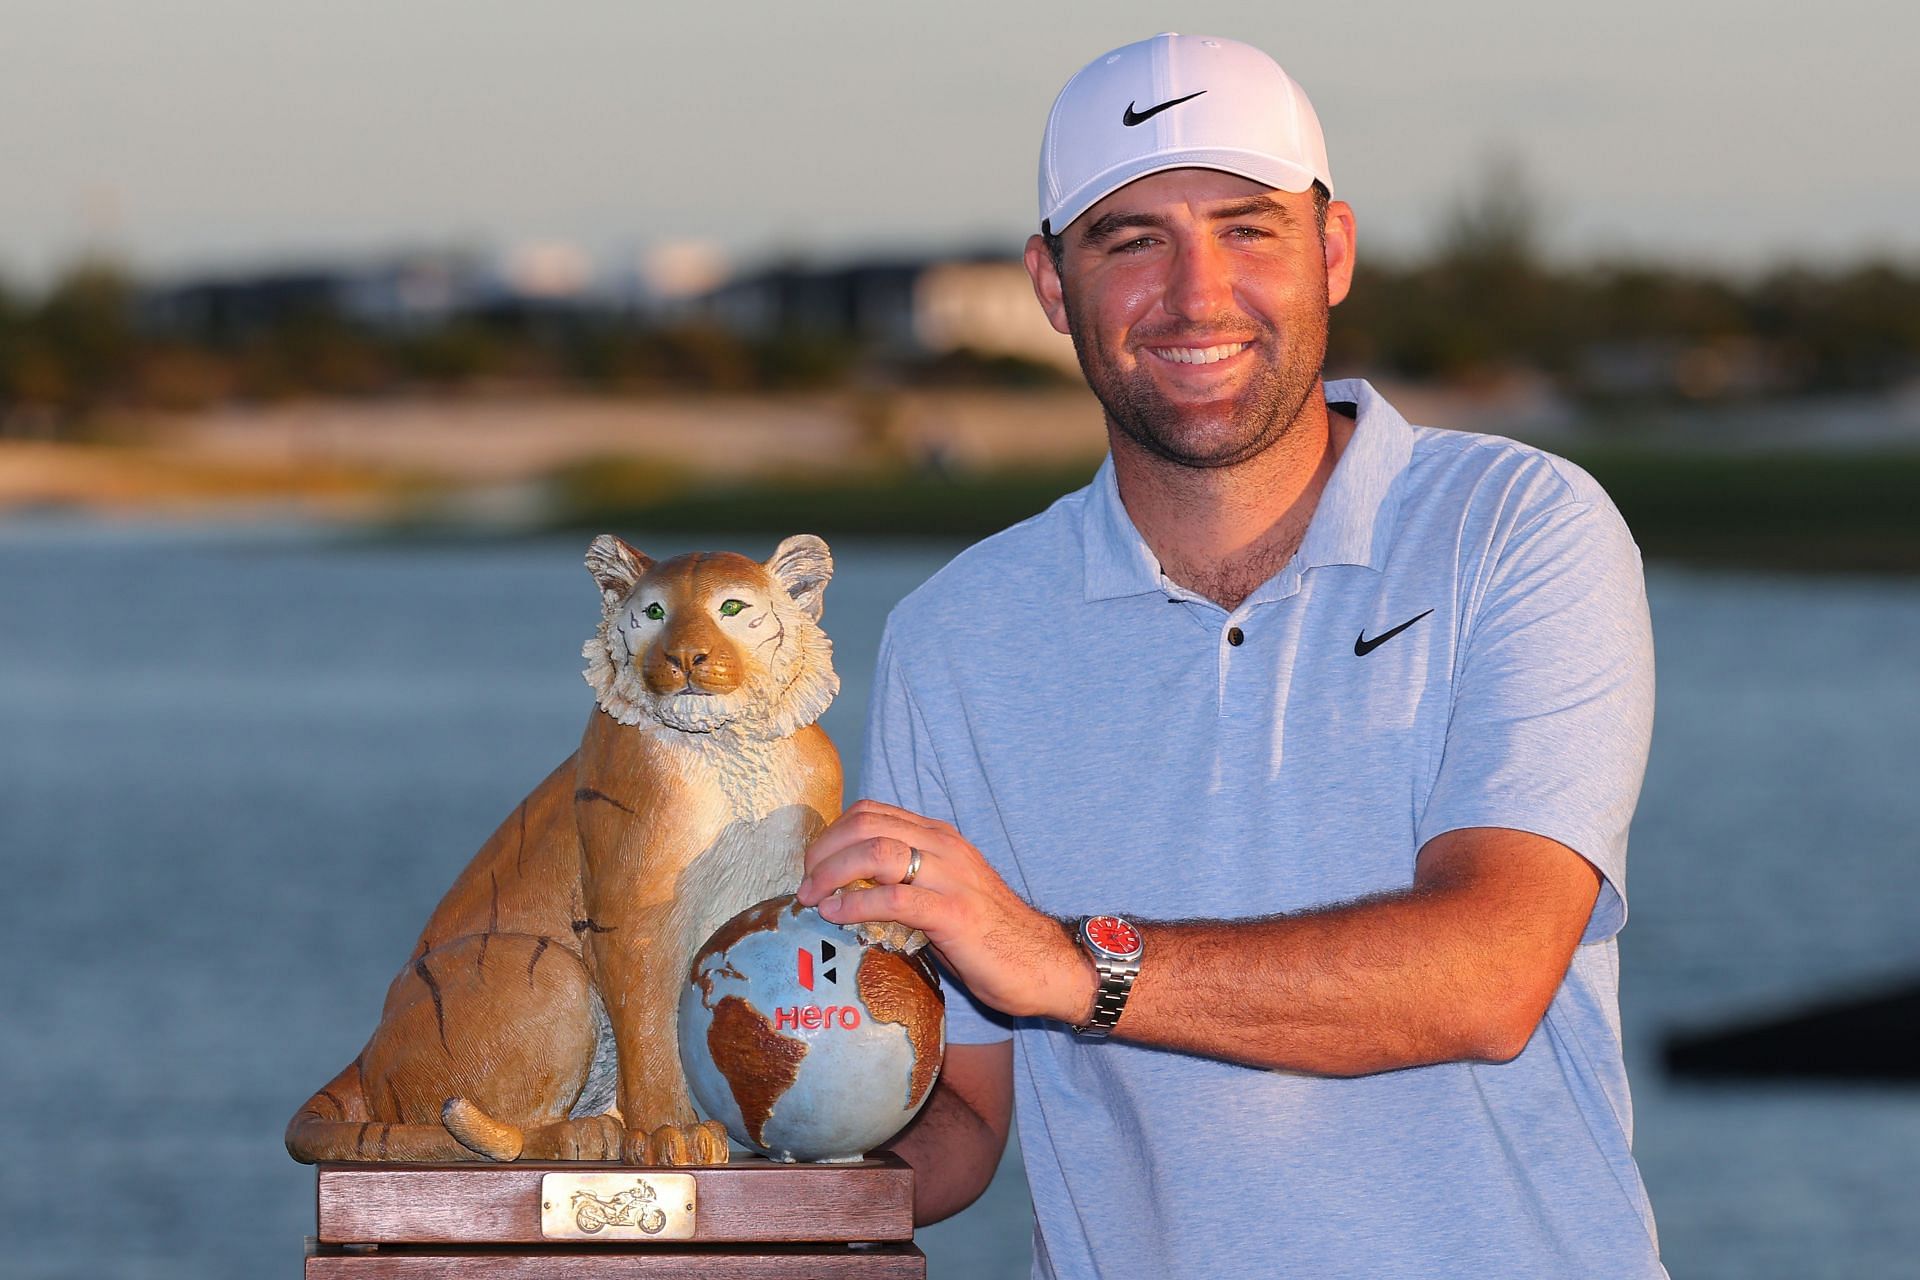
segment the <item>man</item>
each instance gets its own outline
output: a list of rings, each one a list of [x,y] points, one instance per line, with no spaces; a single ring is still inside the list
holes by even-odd
[[[862,800],[811,845],[801,896],[838,922],[892,918],[923,929],[956,983],[945,1072],[930,1107],[895,1147],[916,1168],[920,1220],[952,1214],[980,1194],[1000,1157],[1014,1097],[1036,1216],[1035,1275],[1661,1276],[1651,1215],[1633,1160],[1615,992],[1626,835],[1644,769],[1652,709],[1651,645],[1637,550],[1601,489],[1570,464],[1507,440],[1411,427],[1365,382],[1320,382],[1329,307],[1345,297],[1355,261],[1355,217],[1333,192],[1317,118],[1300,89],[1264,53],[1230,41],[1163,35],[1098,58],[1065,87],[1050,115],[1041,156],[1041,230],[1025,251],[1037,295],[1055,327],[1070,334],[1106,415],[1111,456],[1089,487],[965,553],[895,609],[880,655]]]

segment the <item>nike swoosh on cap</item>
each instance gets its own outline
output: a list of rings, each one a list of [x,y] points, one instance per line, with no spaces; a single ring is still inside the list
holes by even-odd
[[[1123,125],[1129,127],[1138,125],[1158,114],[1180,104],[1202,95],[1208,91],[1200,90],[1186,96],[1166,101],[1151,107],[1143,112],[1136,111],[1131,100],[1123,114]]]

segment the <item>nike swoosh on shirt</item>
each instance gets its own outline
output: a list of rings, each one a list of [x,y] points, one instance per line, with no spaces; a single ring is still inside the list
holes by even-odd
[[[1364,656],[1431,614],[1434,610],[1430,609],[1369,640],[1365,638],[1363,630],[1356,638],[1353,651],[1356,656]]]
[[[1134,104],[1130,101],[1123,115],[1123,126],[1133,127],[1172,107],[1202,95],[1207,91],[1203,90],[1161,103],[1141,112],[1134,110]]]

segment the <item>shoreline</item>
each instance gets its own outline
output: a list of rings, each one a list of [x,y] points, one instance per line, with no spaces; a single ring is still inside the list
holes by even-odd
[[[506,400],[477,405],[301,403],[191,418],[105,421],[99,440],[81,444],[0,438],[0,520],[19,528],[50,522],[220,526],[311,524],[355,540],[497,540],[611,529],[687,535],[816,532],[829,536],[973,541],[1025,519],[1092,476],[1105,445],[1097,404],[1084,390],[1035,394],[909,392],[754,400],[710,398],[645,402]],[[1556,432],[1537,441],[1591,472],[1616,502],[1647,559],[1723,568],[1920,575],[1920,447],[1740,449],[1663,443],[1642,435]]]

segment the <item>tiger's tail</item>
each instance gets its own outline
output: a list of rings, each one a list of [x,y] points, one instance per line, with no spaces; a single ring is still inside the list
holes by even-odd
[[[289,1154],[302,1163],[358,1161],[468,1162],[481,1160],[511,1161],[521,1157],[560,1160],[619,1160],[624,1132],[618,1112],[560,1120],[526,1129],[491,1115],[466,1098],[450,1098],[443,1104],[441,1124],[392,1122],[379,1120],[366,1100],[357,1062],[316,1093],[293,1117],[284,1137]]]
[[[314,1095],[293,1116],[284,1135],[287,1149],[294,1159],[303,1163],[342,1161],[471,1161],[488,1157],[491,1153],[465,1145],[443,1124],[385,1122],[376,1118],[366,1099],[357,1061]]]
[[[526,1134],[520,1127],[493,1117],[465,1098],[451,1098],[445,1102],[442,1112],[443,1126],[448,1133],[472,1153],[497,1161],[510,1161],[518,1158],[525,1146]]]

